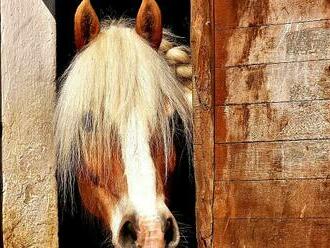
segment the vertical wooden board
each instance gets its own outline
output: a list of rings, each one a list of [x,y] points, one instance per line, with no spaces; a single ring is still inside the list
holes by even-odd
[[[205,144],[199,145],[194,145],[194,169],[196,184],[196,218],[197,238],[199,247],[212,247],[213,239],[213,219],[214,215],[213,210],[213,203],[214,199],[213,195],[214,187],[214,173],[212,157],[213,157],[213,150],[208,148],[207,144],[203,143]]]
[[[215,181],[226,180],[255,180],[307,178],[330,178],[330,140],[313,140],[311,141],[266,142],[227,144],[220,144],[215,146],[215,162],[216,166],[215,173]]]
[[[42,0],[31,0],[29,1],[1,1],[1,64],[3,136],[2,140],[3,148],[2,152],[3,158],[2,164],[3,176],[3,224],[4,246],[9,248],[28,247],[50,247],[54,248],[58,247],[57,236],[57,203],[55,173],[55,158],[53,144],[53,132],[52,123],[55,94],[56,39],[54,18]],[[54,8],[55,2],[47,1],[48,5]]]
[[[330,2],[327,0],[215,0],[215,25],[220,28],[249,27],[248,26],[281,24],[297,22],[303,22],[330,18]],[[234,15],[236,18],[228,18],[229,15]]]
[[[228,67],[242,65],[277,63],[326,59],[330,59],[330,29],[330,20],[313,22],[259,27],[242,28],[231,30],[215,30],[215,49],[217,54],[215,63],[216,67],[222,68],[224,65]],[[225,61],[223,54],[227,54]]]
[[[330,243],[330,218],[324,219],[215,219],[214,240],[215,247],[228,248],[238,247],[255,248],[263,247],[272,248],[328,248]]]
[[[315,61],[262,65],[226,68],[226,69],[217,68],[215,72],[215,105],[221,105],[254,103],[269,102],[296,101],[326,99],[330,99],[330,59],[323,61]]]
[[[213,97],[214,87],[214,58],[213,19],[213,0],[192,0],[191,47],[192,47],[193,75],[193,94],[194,116],[194,158],[196,189],[196,211],[197,239],[199,247],[204,247],[206,248],[213,247],[213,214],[212,209],[213,201],[214,179],[214,101]]]
[[[216,143],[246,142],[265,141],[293,140],[314,139],[330,139],[330,100],[323,101],[299,102],[244,105],[222,106],[216,107],[215,122],[215,139]]]
[[[214,213],[217,218],[307,218],[330,218],[330,179],[298,179],[296,180],[272,180],[240,181],[226,181],[216,182],[215,187]]]

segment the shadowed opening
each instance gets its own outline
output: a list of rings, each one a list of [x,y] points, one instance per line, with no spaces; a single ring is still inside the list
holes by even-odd
[[[195,232],[195,217],[194,215],[195,193],[193,171],[191,164],[191,154],[188,154],[186,143],[182,134],[177,133],[174,138],[176,150],[178,151],[177,158],[178,165],[174,174],[173,180],[178,187],[173,187],[171,194],[172,195],[169,208],[177,220],[183,236],[183,247],[196,247]],[[80,206],[80,197],[77,188],[75,191],[75,212],[68,211],[59,198],[59,239],[61,248],[70,247],[111,247],[109,235],[100,224],[98,220],[87,214],[85,210]],[[75,54],[73,40],[73,17],[76,9],[80,2],[76,0],[72,1],[58,0],[56,4],[57,34],[57,76],[61,76]],[[190,4],[188,0],[181,1],[169,0],[157,1],[162,11],[163,15],[164,27],[169,28],[175,34],[184,38],[178,38],[179,43],[189,43]],[[109,16],[116,19],[120,17],[128,17],[134,19],[141,1],[117,0],[112,1],[90,0],[93,6],[101,20]],[[127,242],[133,242],[136,238],[136,234],[130,222],[128,222],[124,224],[122,231]],[[175,234],[173,231],[173,221],[169,220],[165,235],[165,239],[169,244],[173,239]],[[86,118],[86,130],[91,125],[89,115]]]

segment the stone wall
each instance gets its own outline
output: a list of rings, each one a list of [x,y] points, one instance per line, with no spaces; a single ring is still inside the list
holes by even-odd
[[[24,248],[31,247],[55,248],[58,246],[57,239],[57,203],[55,173],[55,157],[53,145],[53,130],[52,123],[55,95],[56,35],[55,20],[49,10],[54,10],[55,1],[48,1],[44,2],[40,0],[10,1],[1,1],[1,78],[3,134],[2,139],[2,160],[3,194],[2,217],[4,247]]]

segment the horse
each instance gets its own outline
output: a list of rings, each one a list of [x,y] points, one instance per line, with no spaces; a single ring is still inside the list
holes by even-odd
[[[191,66],[175,67],[177,63],[188,64],[190,59],[187,49],[179,46],[173,48],[173,44],[164,37],[160,10],[155,0],[143,0],[136,18],[135,26],[129,21],[124,19],[113,21],[100,22],[89,0],[82,0],[76,11],[74,23],[74,41],[78,52],[63,76],[55,113],[55,143],[57,156],[59,187],[66,201],[73,197],[75,182],[78,187],[83,206],[90,214],[100,220],[111,233],[112,243],[115,247],[136,247],[149,248],[177,247],[180,240],[180,232],[176,219],[169,209],[171,178],[176,165],[176,152],[173,141],[174,134],[178,129],[177,119],[182,123],[180,130],[190,144],[192,127],[192,96],[189,81],[183,79],[191,77]]]

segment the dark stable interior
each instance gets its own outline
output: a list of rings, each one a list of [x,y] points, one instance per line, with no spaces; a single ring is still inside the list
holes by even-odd
[[[182,223],[182,234],[180,247],[197,247],[195,236],[195,187],[191,157],[186,146],[185,138],[178,132],[175,137],[175,143],[177,151],[178,165],[174,178],[175,182],[175,190],[173,190],[170,209],[174,213],[178,223]],[[59,236],[60,248],[71,248],[75,247],[86,248],[112,247],[109,244],[109,234],[104,230],[99,222],[94,218],[86,213],[80,205],[80,201],[78,191],[76,190],[75,208],[73,213],[69,208],[63,205],[59,198]],[[60,77],[69,64],[75,53],[73,42],[73,21],[75,11],[81,0],[56,0],[56,7],[57,33],[57,76]],[[157,0],[162,11],[164,28],[168,28],[176,35],[183,37],[178,39],[178,41],[185,44],[189,44],[190,26],[190,0]],[[114,19],[122,17],[135,18],[141,2],[140,0],[90,0],[101,21],[102,20],[109,17]],[[61,88],[58,82],[57,87]]]

